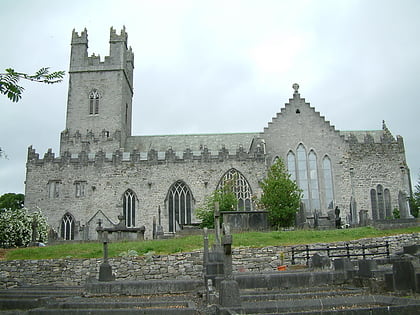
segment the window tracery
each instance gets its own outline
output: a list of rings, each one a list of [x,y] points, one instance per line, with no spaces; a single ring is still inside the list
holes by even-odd
[[[169,218],[169,232],[176,232],[178,227],[181,227],[182,225],[191,224],[192,220],[193,197],[190,189],[184,182],[179,180],[173,184],[169,190],[167,199],[167,203]]]
[[[95,89],[94,89],[90,92],[89,97],[89,115],[98,115],[99,113],[99,102],[100,96],[99,92]]]
[[[232,168],[225,173],[220,180],[218,185],[218,189],[222,188],[227,182],[231,182],[233,186],[233,191],[238,201],[237,210],[242,211],[249,211],[253,210],[252,199],[252,193],[251,188],[246,178],[236,169]]]

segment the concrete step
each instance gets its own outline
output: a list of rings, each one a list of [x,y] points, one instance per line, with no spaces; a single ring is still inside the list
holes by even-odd
[[[374,295],[363,295],[351,295],[327,297],[315,298],[289,299],[278,300],[243,302],[241,308],[231,308],[232,311],[236,311],[242,314],[321,314],[343,312],[346,314],[382,314],[384,310],[399,310],[394,314],[418,314],[420,307],[420,301],[412,299],[397,298],[388,296]]]
[[[320,298],[336,296],[342,296],[360,294],[364,294],[366,290],[358,289],[348,289],[350,290],[330,291],[320,291],[296,293],[288,293],[279,291],[277,292],[257,292],[251,293],[241,294],[241,298],[243,302],[254,301],[265,301],[274,300],[278,301],[285,300],[313,299]]]

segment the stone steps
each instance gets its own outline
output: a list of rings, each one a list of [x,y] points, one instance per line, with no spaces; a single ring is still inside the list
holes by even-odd
[[[241,290],[241,307],[228,308],[230,313],[249,314],[334,314],[338,313],[351,314],[418,314],[420,307],[420,301],[417,299],[406,298],[384,295],[377,295],[369,294],[366,289],[343,286],[316,286],[312,287],[307,287],[288,289],[276,289],[272,290],[262,288]],[[218,312],[223,313],[226,309],[220,308]]]
[[[55,287],[41,288],[33,287],[31,288],[16,288],[5,290],[0,290],[0,313],[3,314],[166,314],[197,314],[196,304],[192,300],[192,296],[177,294],[134,296],[105,295],[103,296],[86,296],[83,292],[83,288],[65,288]]]

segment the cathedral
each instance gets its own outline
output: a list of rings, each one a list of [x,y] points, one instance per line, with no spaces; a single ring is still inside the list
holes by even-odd
[[[143,228],[145,240],[154,236],[154,228],[157,224],[165,235],[174,235],[185,227],[199,223],[194,210],[202,204],[206,197],[228,180],[233,182],[239,211],[256,211],[255,198],[261,195],[260,181],[264,179],[271,164],[278,158],[282,158],[291,176],[302,190],[302,208],[308,218],[315,212],[325,215],[329,210],[339,207],[343,221],[352,226],[359,224],[359,211],[364,210],[370,220],[381,220],[393,217],[393,209],[399,209],[402,218],[410,218],[408,202],[411,187],[402,136],[394,136],[383,121],[381,130],[357,131],[339,131],[301,96],[298,83],[293,85],[291,98],[262,131],[251,133],[132,136],[132,111],[134,54],[127,44],[127,34],[124,28],[119,34],[111,27],[110,34],[110,53],[102,62],[99,56],[88,56],[88,44],[87,31],[72,33],[66,124],[60,139],[60,151],[57,155],[50,149],[41,158],[32,146],[28,148],[26,171],[25,204],[28,209],[40,209],[47,218],[50,226],[62,240],[98,240],[97,227],[109,228],[122,223],[127,229]]]

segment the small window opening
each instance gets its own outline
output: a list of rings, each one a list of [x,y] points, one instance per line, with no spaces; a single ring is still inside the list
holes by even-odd
[[[296,114],[300,114],[300,110],[298,109],[296,109]]]

